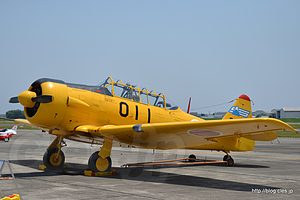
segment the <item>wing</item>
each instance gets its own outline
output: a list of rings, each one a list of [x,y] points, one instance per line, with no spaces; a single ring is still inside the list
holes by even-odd
[[[267,141],[276,139],[277,135],[273,131],[284,130],[295,131],[292,127],[281,121],[269,118],[249,118],[245,119],[221,120],[190,122],[151,123],[153,124],[123,125],[119,125],[95,126],[89,125],[77,127],[75,131],[82,131],[87,132],[96,137],[100,135],[120,142],[130,144],[147,147],[148,148],[166,149],[181,148],[189,148],[201,145],[211,144],[217,142],[213,139],[219,138],[242,137],[257,141]]]
[[[14,121],[18,122],[22,124],[23,124],[36,128],[41,129],[41,130],[49,132],[49,129],[39,127],[29,122],[28,120],[24,119],[15,119]]]

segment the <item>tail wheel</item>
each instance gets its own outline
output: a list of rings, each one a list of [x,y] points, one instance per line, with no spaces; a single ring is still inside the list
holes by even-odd
[[[230,157],[226,159],[227,163],[226,162],[227,166],[232,166],[234,164],[234,160]]]
[[[90,156],[88,163],[89,168],[94,172],[102,172],[109,171],[111,170],[111,166],[112,162],[110,157],[102,158],[102,157],[98,155],[99,151],[95,152]]]
[[[57,148],[50,148],[50,149],[46,151],[43,157],[43,162],[45,166],[49,169],[56,170],[62,169],[63,165],[64,165],[65,157],[64,153],[61,151],[60,151],[58,156],[58,153],[59,149]]]
[[[190,158],[189,161],[190,162],[195,162],[196,156],[193,154],[192,154],[188,157]]]

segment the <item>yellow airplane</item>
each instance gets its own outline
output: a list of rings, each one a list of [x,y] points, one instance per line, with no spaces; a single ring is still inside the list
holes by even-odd
[[[149,92],[146,88],[142,89],[129,83],[125,84],[121,81],[115,81],[110,77],[97,86],[91,86],[66,83],[60,80],[44,78],[39,79],[32,83],[28,90],[9,100],[10,103],[21,103],[24,107],[24,112],[27,119],[16,119],[15,121],[30,125],[47,131],[51,134],[56,136],[55,140],[50,144],[43,157],[43,161],[48,169],[60,169],[64,166],[65,157],[61,147],[67,146],[64,139],[87,143],[103,145],[99,151],[93,153],[90,157],[88,163],[89,168],[96,173],[111,170],[112,161],[110,157],[113,141],[119,142],[150,149],[186,149],[222,151],[226,154],[223,159],[230,167],[234,162],[229,153],[233,151],[249,151],[253,149],[256,141],[270,141],[278,138],[274,131],[283,130],[295,131],[292,127],[279,120],[267,118],[252,118],[251,103],[250,98],[246,95],[241,95],[227,113],[222,120],[206,121],[182,111],[179,107],[171,105],[166,99],[163,93],[158,94],[154,91]]]

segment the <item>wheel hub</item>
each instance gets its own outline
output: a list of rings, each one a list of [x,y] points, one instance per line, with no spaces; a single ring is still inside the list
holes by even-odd
[[[53,153],[50,157],[50,164],[54,166],[58,166],[62,161],[62,157],[63,156],[59,155],[57,160],[57,153]]]
[[[96,162],[96,167],[99,171],[103,171],[107,170],[109,166],[109,162],[107,158],[105,158],[99,157]]]

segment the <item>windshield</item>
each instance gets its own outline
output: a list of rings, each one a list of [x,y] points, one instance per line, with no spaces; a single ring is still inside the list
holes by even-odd
[[[175,110],[179,108],[176,106],[170,101],[166,101],[165,95],[162,93],[157,94],[155,91],[148,92],[147,88],[140,89],[140,87],[136,85],[129,84],[131,83],[124,84],[121,79],[115,82],[111,77],[108,77],[107,79],[101,82],[98,86],[103,87],[104,87],[110,91],[114,96],[120,97],[128,99],[145,104],[167,109],[171,110]]]

